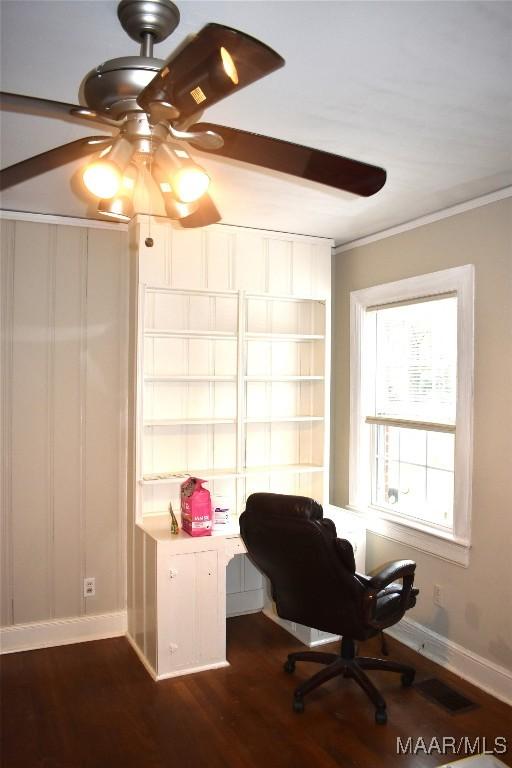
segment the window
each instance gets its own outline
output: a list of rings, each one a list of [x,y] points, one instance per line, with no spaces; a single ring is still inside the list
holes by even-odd
[[[351,409],[350,506],[368,513],[369,529],[463,564],[467,564],[470,533],[473,351],[473,267],[466,266],[351,293]]]

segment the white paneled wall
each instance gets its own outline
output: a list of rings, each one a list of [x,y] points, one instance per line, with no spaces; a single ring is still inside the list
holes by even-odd
[[[72,617],[90,616],[124,609],[126,574],[126,422],[128,350],[127,331],[129,254],[126,231],[4,219],[0,222],[2,253],[1,315],[2,332],[1,419],[1,627]],[[326,241],[219,226],[183,232],[162,221],[140,217],[137,244],[145,249],[141,281],[152,285],[225,291],[245,289],[256,294],[324,296],[329,289],[329,262],[325,257]],[[166,361],[166,367],[155,367],[153,375],[188,374],[204,362],[204,375],[232,377],[237,368],[236,345],[222,338],[209,341],[206,354],[202,339],[154,339],[149,346],[149,360]],[[317,368],[309,345],[281,343],[277,358],[267,341],[253,341],[249,375],[307,374]],[[229,302],[210,303],[198,319],[187,306],[180,307],[181,317],[167,318],[172,326],[202,327],[206,317],[218,328],[230,329],[235,321]],[[233,426],[216,424],[215,452],[204,459],[205,466],[224,467]],[[292,405],[296,409],[321,407],[321,384],[305,382],[297,391],[300,400]],[[269,324],[274,333],[280,331],[264,303],[256,302],[251,310],[251,331]],[[253,424],[251,428],[255,447],[260,437],[276,451],[280,444],[265,425]],[[169,405],[162,384],[149,382],[148,386],[156,411]],[[315,494],[321,496],[323,480],[321,475],[299,477],[306,493],[312,480]],[[96,577],[96,597],[83,599],[83,577]],[[227,494],[233,481],[218,481],[211,490]],[[304,425],[304,446],[311,445],[310,429],[321,429],[320,425]],[[152,319],[161,327],[163,309],[154,304]],[[282,407],[262,390],[265,408]],[[260,477],[247,479],[247,491],[262,485]],[[219,403],[223,403],[220,390],[232,388],[234,383],[218,381]],[[316,463],[317,457],[299,454],[293,460]],[[285,476],[274,479],[281,487],[298,479]],[[164,508],[164,486],[161,499],[155,496],[155,507]],[[142,245],[147,236],[156,242],[151,250]],[[259,401],[259,382],[250,382]],[[198,455],[192,439],[187,448]]]
[[[252,294],[268,293],[274,295],[314,297],[330,295],[330,258],[325,258],[332,244],[331,240],[217,225],[196,230],[182,230],[172,227],[167,220],[140,216],[137,219],[137,231],[134,235],[134,249],[140,248],[141,266],[139,278],[141,282],[150,285],[187,289],[194,288],[214,291],[245,290]],[[155,244],[149,249],[144,244],[149,236]]]
[[[2,545],[1,626],[114,611],[125,607],[125,564],[126,452],[128,252],[126,231],[5,220],[1,222],[2,252]],[[96,596],[83,599],[83,577],[96,577]]]

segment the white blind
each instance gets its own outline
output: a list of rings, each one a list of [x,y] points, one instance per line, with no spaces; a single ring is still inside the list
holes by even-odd
[[[374,413],[367,415],[449,424],[455,424],[456,406],[457,320],[457,297],[452,295],[441,299],[422,301],[416,303],[377,308],[369,313],[368,321],[375,321],[375,372]]]

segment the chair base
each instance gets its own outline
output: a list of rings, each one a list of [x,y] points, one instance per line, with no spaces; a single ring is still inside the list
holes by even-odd
[[[415,673],[414,668],[394,661],[368,657],[361,657],[355,656],[355,642],[349,638],[342,638],[341,654],[306,651],[289,654],[283,670],[291,674],[295,669],[296,662],[303,661],[325,664],[324,668],[295,689],[293,703],[293,710],[298,713],[304,712],[304,696],[316,688],[334,677],[341,676],[354,679],[367,695],[375,707],[375,719],[377,724],[385,724],[387,720],[386,702],[367,675],[363,670],[374,670],[391,671],[401,674],[401,684],[407,687],[413,684]]]

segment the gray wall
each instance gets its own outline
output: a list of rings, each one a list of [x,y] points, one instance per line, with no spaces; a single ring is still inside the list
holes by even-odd
[[[391,559],[411,557],[417,561],[417,581],[422,593],[410,617],[455,642],[508,669],[512,669],[512,571],[510,567],[512,536],[512,198],[503,200],[341,253],[335,257],[334,382],[333,448],[333,502],[342,506],[348,503],[349,395],[349,296],[351,291],[416,275],[470,263],[475,264],[475,369],[472,545],[469,568],[464,568],[373,534],[368,534],[367,567],[372,568]],[[434,582],[444,587],[446,609],[434,606],[432,596]]]
[[[5,220],[1,222],[2,268],[2,387],[1,622],[3,626],[56,618],[108,612],[125,608],[126,444],[128,252],[126,232]],[[96,596],[84,600],[82,593],[84,576],[96,577]]]

